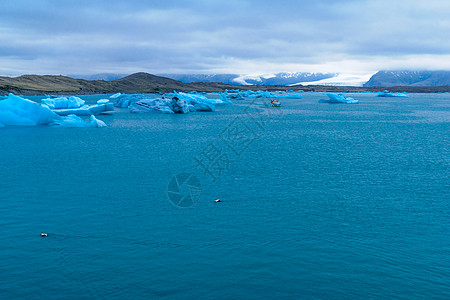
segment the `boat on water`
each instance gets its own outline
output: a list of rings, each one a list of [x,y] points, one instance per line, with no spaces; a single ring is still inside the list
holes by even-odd
[[[280,107],[281,105],[281,103],[279,99],[273,99],[275,100],[271,100],[269,105],[272,107]]]

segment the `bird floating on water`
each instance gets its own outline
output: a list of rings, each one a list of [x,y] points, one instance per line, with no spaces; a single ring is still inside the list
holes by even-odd
[[[219,199],[214,199],[214,202],[219,203],[217,202],[221,202],[221,200]]]
[[[47,233],[41,232],[41,237],[46,237],[49,235]]]

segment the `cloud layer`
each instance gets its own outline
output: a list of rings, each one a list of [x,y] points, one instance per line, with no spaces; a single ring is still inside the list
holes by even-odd
[[[372,72],[382,69],[450,69],[450,40],[447,36],[450,31],[450,2],[437,0],[419,1],[356,0],[272,1],[261,0],[194,1],[162,1],[116,0],[102,1],[68,0],[64,1],[48,0],[5,0],[0,3],[0,75],[17,75],[27,73],[50,74],[85,74],[106,72],[125,73],[140,71],[155,73],[263,73],[286,71],[333,72]]]

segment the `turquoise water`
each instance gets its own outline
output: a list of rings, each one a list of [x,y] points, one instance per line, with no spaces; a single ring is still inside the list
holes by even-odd
[[[50,126],[0,129],[0,225],[2,236],[0,251],[0,298],[33,299],[89,298],[232,299],[347,299],[351,298],[438,299],[450,298],[450,167],[450,103],[448,94],[412,94],[407,98],[376,98],[374,94],[350,94],[361,102],[356,105],[336,105],[317,103],[324,95],[306,92],[301,100],[284,100],[282,109],[270,109],[257,102],[244,101],[218,108],[215,113],[193,113],[186,115],[131,114],[123,108],[111,115],[98,117],[108,123],[106,128],[58,128]],[[173,177],[183,172],[197,180],[193,187],[182,186],[178,194],[190,196],[174,200]],[[41,230],[50,234],[46,239],[39,236]],[[84,97],[93,102],[98,96]],[[213,202],[217,196],[222,203]]]

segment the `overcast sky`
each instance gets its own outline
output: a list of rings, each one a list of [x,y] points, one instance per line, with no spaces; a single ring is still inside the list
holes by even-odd
[[[189,1],[145,0],[0,0],[0,75],[41,74],[62,74],[129,73],[141,71],[152,73],[218,73],[263,74],[285,71],[318,72],[370,73],[379,70],[417,69],[450,70],[450,0],[314,0],[310,1],[268,0],[193,0]]]

